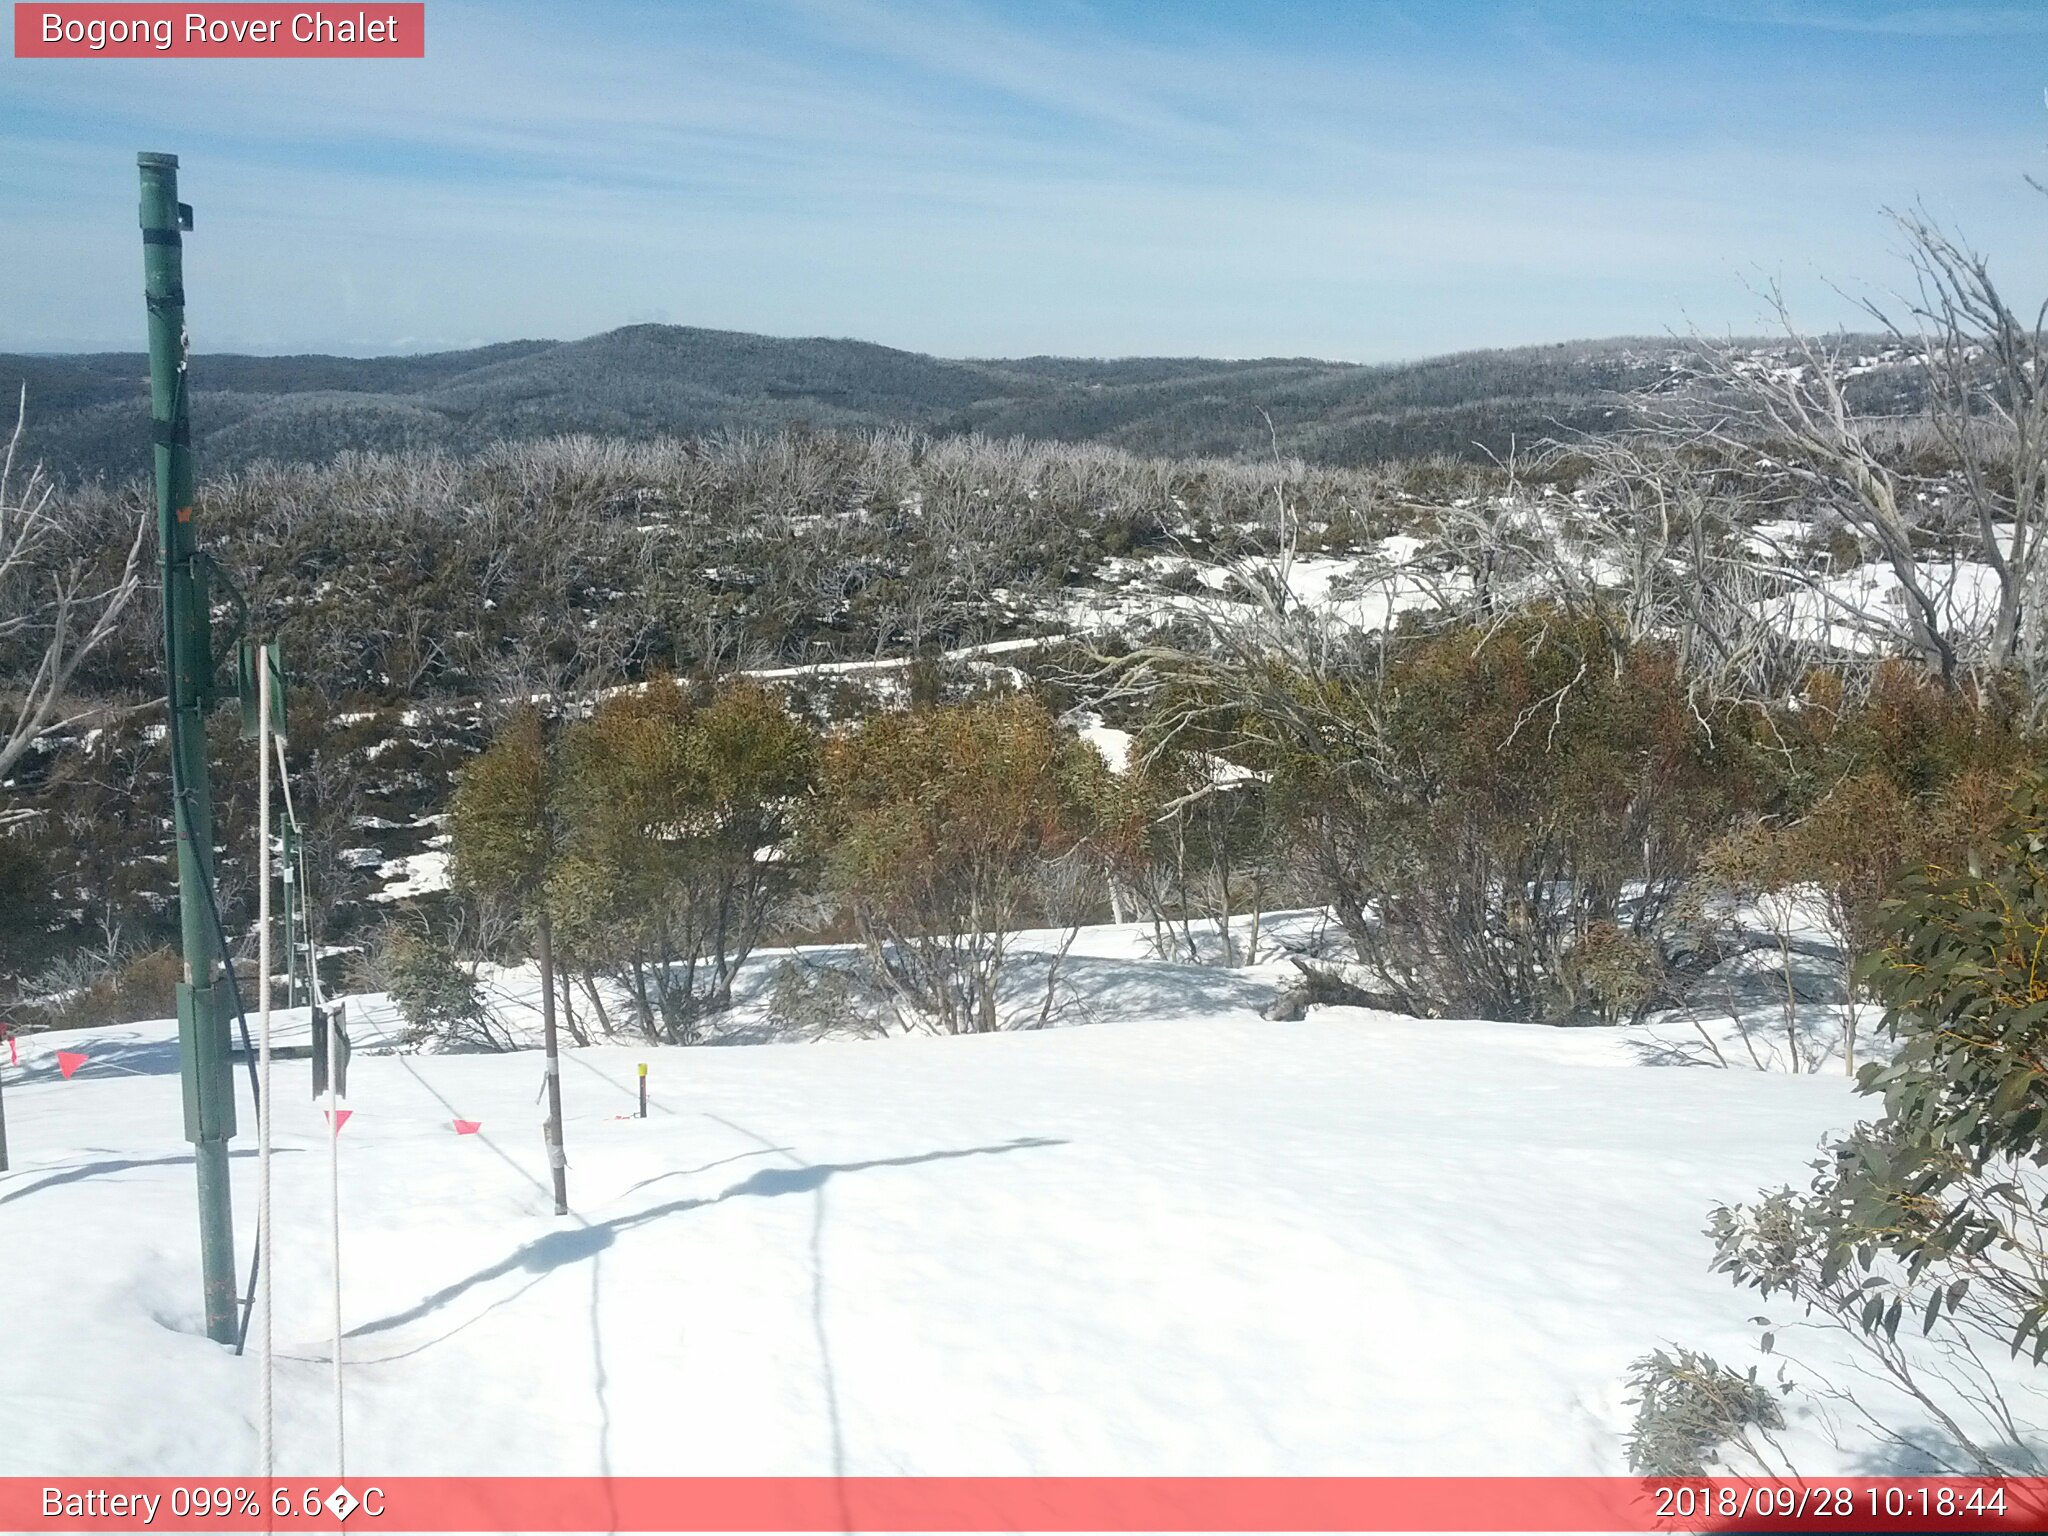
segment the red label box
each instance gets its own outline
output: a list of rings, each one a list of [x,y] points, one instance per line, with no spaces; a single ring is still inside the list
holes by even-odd
[[[2048,1479],[1935,1478],[1367,1477],[392,1477],[347,1479],[53,1478],[0,1477],[0,1531],[131,1531],[156,1536],[222,1531],[523,1532],[1055,1533],[1394,1532],[1824,1532],[1852,1536],[1881,1532],[2038,1532],[2048,1527]]]
[[[230,3],[226,4],[15,3],[14,50],[16,58],[422,58],[425,52],[425,3],[360,3],[349,4]]]

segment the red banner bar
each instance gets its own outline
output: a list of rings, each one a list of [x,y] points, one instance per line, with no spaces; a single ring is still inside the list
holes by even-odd
[[[2048,1530],[2048,1479],[1277,1478],[1007,1477],[801,1478],[351,1478],[346,1479],[0,1478],[0,1531],[33,1531],[706,1532],[1172,1532],[1539,1532],[1978,1532]]]
[[[16,58],[424,58],[424,3],[378,3],[324,4],[231,3],[223,4],[16,3],[14,7],[14,50]]]

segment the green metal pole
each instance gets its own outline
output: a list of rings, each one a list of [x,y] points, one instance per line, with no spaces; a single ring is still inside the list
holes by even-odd
[[[178,202],[176,156],[145,152],[138,156],[150,364],[152,434],[162,572],[166,670],[184,970],[177,990],[186,1137],[195,1145],[206,1333],[217,1342],[233,1345],[237,1336],[233,1229],[227,1145],[235,1130],[226,990],[221,973],[223,957],[212,922],[213,840],[204,716],[213,692],[213,663],[207,586],[191,518],[194,482],[189,427],[181,230],[190,227],[190,210]]]

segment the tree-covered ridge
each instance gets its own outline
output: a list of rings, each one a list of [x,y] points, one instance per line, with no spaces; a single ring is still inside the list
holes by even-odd
[[[378,357],[195,355],[191,417],[203,471],[233,471],[262,460],[318,464],[343,451],[475,451],[497,441],[582,433],[635,440],[741,429],[910,427],[926,432],[1105,443],[1148,454],[1241,456],[1282,452],[1332,466],[1441,452],[1474,459],[1501,455],[1538,438],[1613,426],[1624,394],[1657,387],[1684,367],[1693,347],[1679,340],[1619,340],[1476,352],[1400,364],[1365,366],[1300,358],[1239,360],[1184,358],[949,360],[854,340],[780,338],[686,327],[635,325],[572,342],[516,341],[459,352]],[[30,455],[66,479],[139,476],[147,472],[146,368],[139,354],[0,355],[0,392],[30,396]]]

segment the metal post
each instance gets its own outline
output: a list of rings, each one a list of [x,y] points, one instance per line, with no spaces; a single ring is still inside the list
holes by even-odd
[[[184,971],[177,992],[186,1137],[195,1147],[205,1323],[209,1338],[227,1345],[237,1341],[233,1230],[227,1146],[235,1131],[226,989],[219,971],[224,957],[210,924],[213,842],[204,713],[212,695],[213,656],[205,578],[192,522],[193,472],[189,426],[181,230],[191,226],[190,209],[178,202],[176,156],[144,152],[138,156],[150,367],[152,437],[162,577],[167,697]]]
[[[552,1176],[555,1211],[559,1216],[568,1212],[557,1028],[555,1008],[551,917],[544,907],[538,913],[537,928],[543,1011],[543,1035],[548,1113],[544,1134]]]
[[[648,1063],[638,1063],[638,1093],[639,1099],[638,1118],[647,1118],[647,1095]]]

